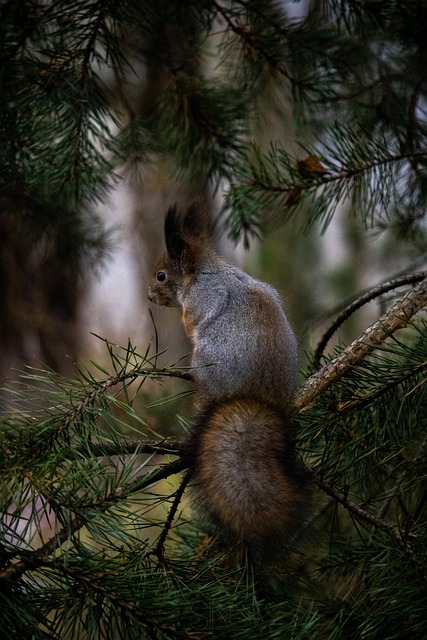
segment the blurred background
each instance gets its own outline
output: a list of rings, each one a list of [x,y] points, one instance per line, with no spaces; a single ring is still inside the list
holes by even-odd
[[[264,590],[239,600],[237,587],[246,592],[251,578],[210,561],[207,539],[192,520],[182,528],[179,473],[189,460],[164,461],[175,456],[173,436],[185,434],[194,406],[190,382],[153,374],[152,366],[183,366],[190,348],[182,329],[179,310],[149,305],[145,294],[156,263],[164,250],[163,223],[168,205],[203,197],[210,209],[218,249],[226,258],[279,290],[300,344],[300,382],[354,339],[408,290],[393,286],[345,319],[316,360],[313,355],[325,331],[348,304],[375,286],[427,269],[427,0],[73,0],[0,0],[0,387],[2,492],[0,562],[6,587],[1,592],[0,627],[15,638],[38,637],[200,637],[194,613],[200,605],[220,637],[268,637],[329,638],[425,637],[425,585],[427,441],[425,434],[426,329],[422,310],[409,328],[395,334],[298,413],[298,453],[323,481],[305,527],[311,539],[295,549],[295,580],[273,592],[270,612]],[[170,538],[171,554],[164,556],[151,545],[157,535]],[[141,373],[142,362],[158,380]],[[233,630],[226,627],[233,609]]]
[[[359,293],[384,280],[425,267],[425,213],[426,181],[424,33],[420,26],[427,10],[422,2],[391,8],[390,3],[301,1],[263,2],[120,2],[81,0],[73,8],[61,3],[22,0],[1,3],[1,148],[2,176],[0,186],[0,385],[26,366],[47,367],[72,377],[75,363],[102,362],[107,353],[101,337],[121,346],[130,341],[143,353],[151,342],[153,354],[157,329],[161,367],[175,363],[189,351],[176,309],[154,308],[145,297],[155,263],[163,251],[163,220],[168,205],[201,195],[208,201],[216,227],[219,252],[251,273],[279,289],[300,342],[302,364],[337,310]],[[381,312],[378,301],[364,306],[333,339],[347,343]]]

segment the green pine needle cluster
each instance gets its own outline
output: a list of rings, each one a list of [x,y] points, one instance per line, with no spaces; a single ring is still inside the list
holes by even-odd
[[[1,10],[1,73],[0,112],[4,141],[2,145],[0,193],[22,212],[32,210],[35,224],[48,225],[42,210],[52,212],[53,204],[78,220],[82,205],[105,195],[120,170],[139,173],[144,162],[186,180],[226,186],[232,237],[260,232],[269,217],[284,223],[308,198],[310,205],[302,226],[318,221],[326,227],[339,204],[350,198],[355,214],[369,224],[399,221],[400,226],[420,229],[426,205],[426,126],[423,106],[426,95],[424,76],[425,42],[422,24],[427,12],[426,3],[346,2],[339,4],[314,2],[303,19],[297,20],[280,3],[243,0],[231,2],[145,2],[143,7],[135,1],[80,0],[72,6],[62,1],[47,5],[37,0],[6,2]],[[297,146],[293,151],[279,144],[261,152],[256,146],[261,122],[283,112],[286,104],[291,106]],[[135,102],[129,94],[129,88],[138,84],[141,64],[146,66],[147,93]],[[325,174],[300,168],[307,154],[315,156],[325,166]],[[60,226],[62,217],[49,215],[50,224]]]
[[[10,638],[177,638],[198,637],[239,638],[255,632],[266,638],[283,637],[283,629],[292,630],[298,638],[358,638],[368,633],[373,638],[423,637],[427,630],[423,608],[427,590],[425,575],[427,434],[425,368],[427,356],[427,325],[422,319],[414,321],[401,336],[392,338],[299,414],[299,450],[313,480],[311,503],[302,535],[293,542],[282,565],[256,572],[218,540],[211,538],[196,521],[187,496],[185,429],[178,427],[179,438],[169,438],[173,425],[154,431],[138,404],[144,384],[177,376],[188,378],[188,369],[156,369],[156,355],[140,354],[131,343],[120,349],[106,342],[110,365],[81,371],[75,380],[64,379],[50,371],[31,371],[22,375],[20,383],[10,389],[9,410],[1,417],[1,544],[0,549],[1,621]]]

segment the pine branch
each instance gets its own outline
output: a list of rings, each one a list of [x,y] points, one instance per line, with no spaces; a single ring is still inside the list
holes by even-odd
[[[225,207],[232,211],[229,217],[230,235],[237,239],[244,230],[263,227],[263,216],[277,224],[282,224],[304,208],[304,229],[310,229],[314,223],[322,222],[322,232],[326,229],[334,215],[339,204],[351,198],[353,208],[366,224],[369,219],[371,224],[382,211],[389,215],[399,206],[404,220],[412,220],[417,216],[421,219],[425,212],[424,192],[420,189],[414,189],[414,165],[423,166],[427,158],[427,151],[403,151],[397,141],[379,132],[373,137],[362,128],[357,130],[335,122],[324,134],[325,141],[310,145],[300,144],[307,155],[305,159],[299,160],[279,145],[273,143],[268,151],[261,150],[256,144],[252,144],[235,168],[226,197]]]
[[[316,365],[320,362],[320,359],[327,344],[339,327],[357,310],[367,303],[382,295],[399,287],[409,284],[413,284],[421,281],[427,277],[427,271],[422,271],[421,273],[406,275],[381,284],[370,290],[352,302],[340,313],[322,337],[318,344],[313,357],[313,360]]]
[[[85,513],[93,513],[93,509],[107,510],[113,505],[140,491],[158,482],[184,470],[188,465],[186,461],[180,459],[158,467],[151,472],[133,481],[123,485],[97,502],[92,501],[87,505],[79,506],[78,515],[74,517],[57,533],[40,548],[34,551],[26,551],[18,550],[14,557],[21,556],[21,560],[8,567],[0,572],[0,579],[9,580],[18,578],[25,572],[33,569],[39,556],[45,557],[51,554],[64,542],[69,539],[70,534],[74,534],[86,524]],[[58,505],[47,492],[40,491],[40,496],[42,496],[57,508],[64,505]],[[72,505],[66,505],[67,509],[72,510]],[[179,507],[177,503],[175,510]],[[171,528],[169,524],[167,531]]]
[[[307,407],[317,397],[338,380],[352,369],[396,331],[408,325],[414,315],[427,305],[427,279],[424,279],[407,293],[404,298],[398,301],[378,320],[372,325],[337,357],[309,378],[297,392],[294,407],[296,413]]]
[[[31,37],[37,26],[37,21],[34,19],[28,19],[28,15],[25,23],[25,27],[17,39],[14,45],[9,48],[9,50],[4,50],[0,55],[0,62],[3,64],[6,60],[15,58],[21,49],[25,47],[26,43]],[[1,20],[6,22],[11,7],[15,4],[15,0],[8,0],[3,6],[0,16]],[[40,16],[39,20],[44,18],[52,11],[53,7],[51,6],[45,10],[44,15]]]
[[[126,497],[136,493],[160,481],[178,473],[184,470],[188,467],[188,460],[184,457],[157,468],[151,472],[135,480],[120,487],[118,491],[111,494],[109,501],[113,502],[119,498]]]
[[[169,463],[156,467],[151,471],[129,482],[125,483],[108,493],[98,500],[91,499],[88,503],[79,503],[77,508],[72,504],[65,504],[57,500],[50,494],[48,490],[39,490],[39,494],[47,501],[51,504],[53,509],[65,508],[74,511],[78,511],[79,515],[84,516],[85,512],[97,509],[101,511],[105,511],[121,501],[134,495],[163,480],[184,470],[188,467],[188,458],[184,455],[183,457]]]
[[[400,376],[396,379],[388,383],[384,383],[381,387],[373,392],[369,392],[361,397],[356,399],[342,402],[338,404],[337,409],[340,413],[346,411],[346,412],[354,410],[357,406],[358,408],[371,404],[372,405],[375,401],[391,391],[406,381],[425,371],[427,364],[424,362],[417,366],[413,366],[409,372],[405,375]]]
[[[281,62],[273,57],[265,48],[261,46],[258,35],[254,35],[248,27],[239,23],[237,19],[234,23],[225,9],[218,3],[213,0],[212,4],[217,10],[219,15],[223,18],[232,32],[237,36],[241,43],[243,51],[247,49],[251,51],[256,51],[258,55],[266,61],[272,71],[277,71],[293,85],[297,85],[297,80],[291,76],[289,72]],[[261,16],[264,21],[266,16]],[[277,24],[273,26],[277,28]]]
[[[35,558],[40,557],[50,557],[56,549],[60,548],[62,544],[69,539],[69,535],[74,533],[80,529],[85,525],[85,521],[80,517],[76,517],[71,520],[68,527],[63,527],[60,531],[56,533],[43,545],[35,551],[26,551],[24,556],[21,549],[17,550],[16,553],[10,553],[10,558],[21,556],[21,560],[15,562],[11,565],[0,571],[0,580],[18,580],[24,572],[31,570],[34,566]]]
[[[168,516],[162,531],[160,535],[153,553],[161,560],[163,556],[164,549],[164,545],[168,534],[170,530],[177,511],[183,495],[186,488],[191,478],[191,473],[188,473],[183,479],[178,489],[175,494],[174,500],[169,512]]]
[[[101,580],[103,576],[98,573],[96,579],[93,574],[81,569],[67,560],[64,561],[39,552],[35,552],[20,563],[25,565],[25,570],[32,570],[45,567],[50,569],[54,569],[63,575],[70,577],[78,582],[84,583],[93,592],[100,594],[117,606],[128,611],[137,619],[147,626],[152,630],[158,629],[167,632],[175,637],[182,637],[182,634],[173,627],[151,617],[136,603],[126,599],[122,596],[111,589],[111,584],[102,584]],[[0,579],[9,579],[17,577],[10,570],[0,571]],[[109,576],[108,571],[104,576]]]
[[[399,474],[397,481],[388,493],[381,506],[377,517],[381,520],[385,516],[393,500],[398,494],[399,490],[407,475],[409,470],[418,466],[425,458],[427,451],[427,434],[422,442],[416,455],[412,460],[407,463],[405,468]],[[372,529],[370,540],[371,542],[376,529],[376,525],[374,525]]]
[[[322,479],[319,474],[312,470],[309,470],[310,475],[318,487],[328,495],[338,502],[348,510],[353,513],[366,522],[382,530],[389,531],[399,543],[401,545],[405,546],[404,542],[404,538],[400,530],[399,526],[391,522],[385,520],[380,517],[374,515],[370,512],[364,509],[358,504],[352,500],[349,500],[346,495],[333,487]],[[408,533],[405,539],[416,537]]]
[[[188,372],[182,371],[175,369],[157,369],[154,367],[139,367],[129,372],[125,370],[117,375],[95,384],[94,388],[68,412],[60,424],[53,433],[51,438],[58,438],[67,436],[70,429],[74,422],[83,416],[89,407],[91,407],[111,389],[124,383],[129,384],[141,377],[149,377],[153,378],[160,377],[172,377],[191,381],[193,376]],[[42,445],[45,447],[46,443]]]
[[[185,453],[185,444],[179,440],[164,439],[159,442],[153,442],[137,440],[124,440],[112,443],[89,443],[84,447],[75,447],[72,451],[80,452],[84,452],[89,449],[93,456],[98,457],[109,456],[107,457],[118,455],[140,453],[166,455],[181,455]]]

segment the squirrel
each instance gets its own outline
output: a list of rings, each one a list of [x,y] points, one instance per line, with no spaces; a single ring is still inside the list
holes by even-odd
[[[185,331],[192,346],[192,372],[200,408],[188,446],[189,463],[195,501],[205,518],[224,534],[233,544],[240,543],[251,557],[266,559],[283,551],[297,524],[300,506],[303,502],[304,477],[297,459],[290,417],[297,370],[297,341],[276,290],[226,262],[215,253],[208,212],[198,200],[181,211],[176,205],[169,208],[165,220],[166,253],[157,264],[148,292],[148,299],[160,305],[180,307]]]

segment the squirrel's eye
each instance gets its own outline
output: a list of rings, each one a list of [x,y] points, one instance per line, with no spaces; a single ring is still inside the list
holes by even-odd
[[[165,281],[166,277],[166,273],[162,271],[158,271],[156,275],[157,281],[161,282]]]

